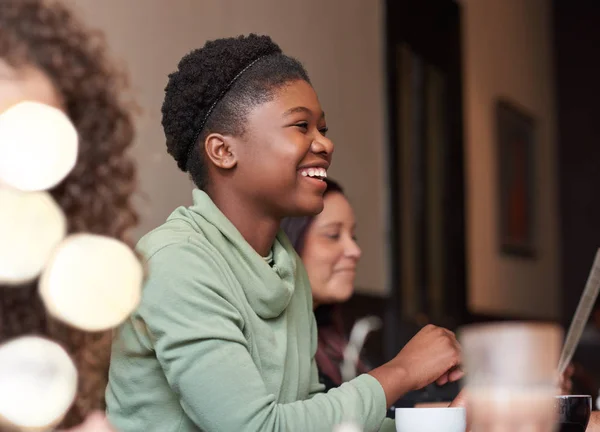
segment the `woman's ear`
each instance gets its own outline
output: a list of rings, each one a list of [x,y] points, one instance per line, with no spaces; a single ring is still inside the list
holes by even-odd
[[[237,164],[237,159],[233,143],[230,138],[218,133],[211,133],[206,137],[204,145],[205,145],[205,154],[216,167],[227,170],[233,169]]]

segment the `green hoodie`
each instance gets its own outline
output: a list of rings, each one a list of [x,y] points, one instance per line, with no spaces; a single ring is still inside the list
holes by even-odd
[[[385,430],[395,430],[391,421],[384,421],[386,410],[385,394],[378,381],[369,375],[363,375],[325,394],[319,382],[314,356],[317,340],[310,288],[306,272],[288,239],[280,231],[272,248],[272,262],[268,262],[253,249],[204,192],[195,189],[193,207],[176,209],[165,223],[141,239],[137,247],[147,260],[149,275],[140,306],[117,333],[113,346],[106,398],[108,418],[120,432],[247,431],[332,431],[333,426],[345,420],[355,420],[367,431],[377,430],[385,423]]]

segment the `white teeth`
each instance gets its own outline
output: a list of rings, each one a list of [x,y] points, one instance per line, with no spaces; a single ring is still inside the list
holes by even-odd
[[[327,173],[325,169],[324,168],[320,168],[316,167],[318,168],[308,168],[301,171],[301,175],[305,177],[309,177],[322,179],[327,177]]]

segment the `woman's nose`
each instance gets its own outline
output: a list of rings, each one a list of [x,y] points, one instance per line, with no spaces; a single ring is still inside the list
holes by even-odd
[[[328,161],[331,161],[331,156],[334,150],[334,145],[332,141],[326,137],[321,135],[314,139],[311,146],[311,150],[313,153],[322,155],[326,157]]]
[[[345,254],[346,256],[357,260],[360,259],[362,252],[360,248],[354,239],[352,237],[347,240],[345,247]]]

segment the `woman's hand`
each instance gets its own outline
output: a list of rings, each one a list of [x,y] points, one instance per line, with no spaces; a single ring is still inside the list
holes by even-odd
[[[409,391],[422,388],[433,382],[443,385],[448,382],[460,379],[465,374],[459,369],[461,357],[460,347],[453,332],[443,328],[432,325],[428,325],[422,329],[411,339],[394,359],[380,367],[373,370],[369,373],[380,382],[384,390],[389,406],[403,395]]]
[[[458,380],[464,375],[460,368],[461,354],[460,346],[454,333],[444,328],[428,325],[416,334],[403,348],[393,361],[400,367],[407,371],[407,379],[411,386],[411,390],[421,389],[434,381],[441,385]]]
[[[567,395],[571,393],[572,387],[572,377],[575,370],[574,366],[571,363],[566,369],[562,376],[559,379],[559,387],[561,395]]]
[[[463,388],[451,403],[449,406],[451,408],[462,408],[467,409],[467,400],[465,391]],[[466,432],[471,432],[471,420],[468,411],[466,411]]]
[[[449,407],[461,407],[466,408],[466,398],[465,391],[463,388],[458,394],[455,398],[450,404]]]
[[[587,428],[586,427],[586,432],[600,432],[600,412],[598,411],[593,411],[591,414],[589,422]]]
[[[117,432],[111,426],[105,416],[103,412],[95,412],[90,414],[83,423],[73,428],[66,430],[60,432]]]

